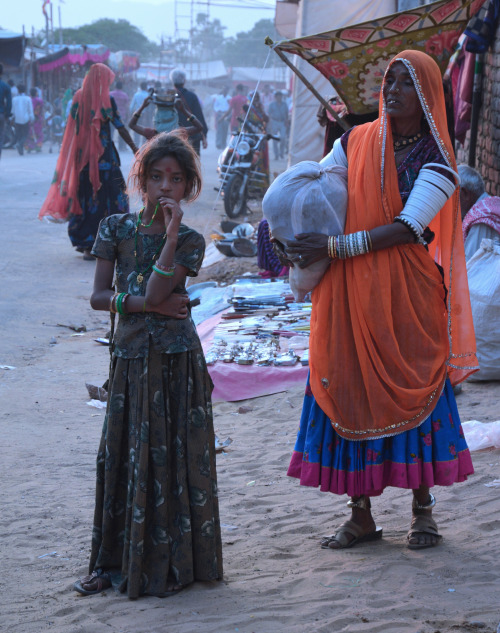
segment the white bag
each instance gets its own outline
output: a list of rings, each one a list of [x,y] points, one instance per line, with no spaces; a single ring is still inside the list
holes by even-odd
[[[264,216],[268,222],[273,236],[286,246],[290,240],[294,240],[296,234],[313,232],[328,235],[336,235],[344,233],[347,204],[347,168],[337,165],[323,166],[313,161],[304,161],[294,165],[275,179],[264,196],[262,207]],[[296,266],[290,269],[290,285],[296,301],[301,301],[319,282],[330,263],[330,259],[326,258],[303,269]]]
[[[480,370],[470,376],[467,380],[500,380],[500,243],[489,239],[483,239],[479,248],[467,263],[467,270],[472,312]]]

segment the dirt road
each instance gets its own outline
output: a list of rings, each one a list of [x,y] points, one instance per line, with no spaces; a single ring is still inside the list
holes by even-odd
[[[498,602],[499,570],[498,511],[499,451],[474,453],[475,475],[468,482],[438,491],[438,520],[445,536],[443,545],[429,552],[408,552],[403,541],[409,522],[410,492],[392,489],[376,500],[377,514],[384,526],[384,541],[336,554],[319,549],[319,536],[329,532],[345,518],[345,499],[302,488],[285,476],[300,415],[302,388],[246,402],[246,413],[239,410],[240,403],[221,403],[215,406],[216,431],[223,440],[229,435],[234,439],[229,452],[218,457],[225,572],[224,582],[210,588],[198,583],[170,599],[143,598],[135,602],[109,591],[87,599],[71,591],[74,580],[85,573],[89,555],[94,494],[94,461],[105,413],[89,406],[85,383],[103,384],[108,372],[108,350],[93,340],[107,332],[109,321],[105,313],[92,312],[89,302],[95,263],[85,261],[71,249],[64,224],[41,223],[36,216],[47,191],[56,161],[56,154],[26,155],[5,151],[0,162],[1,238],[0,274],[2,279],[0,365],[13,368],[0,370],[0,479],[2,483],[0,605],[0,629],[14,633],[92,633],[99,630],[114,633],[229,633],[291,633],[344,631],[351,633],[446,633],[481,630],[494,633],[499,620]],[[220,222],[222,205],[213,213],[216,150],[212,148],[204,155],[205,187],[202,198],[186,210],[186,222],[206,234]],[[462,419],[497,420],[500,383],[466,385],[458,403]],[[124,169],[132,156],[124,155]],[[84,324],[86,332],[74,331]]]

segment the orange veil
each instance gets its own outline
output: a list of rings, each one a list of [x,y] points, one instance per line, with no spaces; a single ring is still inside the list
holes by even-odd
[[[91,66],[83,82],[82,87],[74,96],[70,115],[68,118],[61,148],[52,184],[38,216],[41,220],[46,215],[59,220],[66,220],[70,214],[81,215],[82,211],[78,198],[79,174],[85,166],[89,164],[89,176],[95,195],[100,187],[99,168],[99,159],[105,150],[100,139],[101,122],[111,117],[111,106],[109,89],[116,75],[104,64],[97,63]]]
[[[433,411],[448,375],[455,385],[478,368],[466,272],[457,189],[429,226],[436,236],[428,251],[420,244],[396,246],[362,256],[333,262],[314,291],[311,322],[310,365],[311,388],[318,404],[329,417],[334,428],[343,437],[360,440],[394,435],[417,426]],[[398,186],[397,171],[392,148],[392,134],[381,91],[378,120],[355,128],[350,135],[348,146],[348,206],[345,232],[349,233],[390,223],[403,207]],[[403,61],[411,75],[431,132],[447,165],[456,170],[453,148],[448,134],[441,74],[436,63],[426,54],[416,51],[403,51],[390,62]],[[446,302],[442,279],[434,260],[444,268],[444,282],[448,291]]]

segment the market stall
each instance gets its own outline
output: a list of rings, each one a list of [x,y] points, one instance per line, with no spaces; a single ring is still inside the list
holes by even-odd
[[[271,281],[244,277],[223,289],[204,284],[200,292],[195,284],[188,289],[191,298],[200,299],[200,305],[193,309],[193,314],[204,350],[210,375],[214,383],[213,401],[237,401],[284,391],[296,385],[305,385],[308,371],[308,353],[311,303],[295,303],[287,280]]]

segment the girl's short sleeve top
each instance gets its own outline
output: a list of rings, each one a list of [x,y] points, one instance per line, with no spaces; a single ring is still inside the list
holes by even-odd
[[[148,280],[152,271],[152,264],[162,247],[164,238],[163,234],[147,234],[136,232],[137,214],[110,215],[101,221],[97,237],[91,253],[97,257],[115,262],[116,283],[116,292],[125,292],[135,296],[144,296]],[[182,320],[164,316],[153,312],[120,315],[113,340],[113,354],[123,358],[137,358],[147,356],[150,343],[161,353],[177,353],[199,349],[201,345],[191,315]],[[202,263],[205,249],[205,241],[202,235],[182,223],[179,229],[178,242],[174,258],[175,264],[185,266],[188,276],[197,276]],[[185,284],[177,286],[173,291],[181,294],[186,293]],[[137,240],[137,257],[135,254]],[[143,276],[142,282],[137,281]]]

